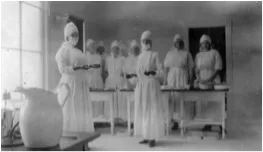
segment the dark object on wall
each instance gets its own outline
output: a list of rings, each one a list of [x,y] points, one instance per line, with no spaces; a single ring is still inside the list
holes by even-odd
[[[209,35],[211,37],[212,43],[212,47],[217,50],[220,54],[222,59],[223,67],[222,71],[220,72],[221,82],[226,82],[226,51],[225,32],[225,28],[224,26],[222,27],[215,27],[189,28],[189,48],[194,60],[196,55],[199,51],[199,45],[200,39],[203,34]]]
[[[84,20],[72,14],[68,13],[66,14],[67,18],[67,23],[72,22],[76,25],[79,31],[79,40],[76,47],[83,52],[84,51],[83,44],[83,40],[84,42],[83,37],[83,28],[84,28],[83,26]]]

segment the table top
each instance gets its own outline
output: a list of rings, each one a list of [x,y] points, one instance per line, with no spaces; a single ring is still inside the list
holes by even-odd
[[[218,90],[214,89],[188,89],[190,90],[186,89],[161,89],[162,92],[227,92],[230,90],[228,89],[222,89]],[[132,92],[135,90],[133,89],[122,89],[119,91],[124,92]]]
[[[85,144],[92,141],[97,138],[100,137],[100,133],[95,133],[97,132],[92,133],[82,132],[65,132],[62,137],[60,141],[60,146],[61,150],[66,151],[70,150],[74,150],[76,147],[80,147]],[[2,151],[24,151],[27,149],[23,146],[18,146],[20,147],[5,148],[1,148]]]
[[[107,90],[103,89],[90,89],[90,92],[115,92],[117,90],[115,89],[105,89]]]

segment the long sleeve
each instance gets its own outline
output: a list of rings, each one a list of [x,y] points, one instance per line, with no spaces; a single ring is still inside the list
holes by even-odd
[[[126,60],[125,59],[127,58],[123,57],[121,59],[121,63],[120,61],[121,65],[121,73],[124,73],[125,71],[125,65],[126,61],[125,63]]]
[[[59,49],[59,50],[56,55],[56,60],[58,67],[60,73],[63,74],[73,74],[74,72],[73,66],[72,65],[68,65],[65,59],[65,54],[66,50],[63,48]]]
[[[139,80],[142,80],[144,73],[144,72],[141,65],[141,56],[139,56],[138,61],[136,67],[136,73],[138,77]]]
[[[215,51],[215,68],[214,66],[215,70],[222,70],[222,59],[218,51]]]
[[[171,64],[171,60],[170,53],[168,52],[164,60],[164,66],[165,68],[169,68]]]
[[[160,78],[161,79],[162,79],[164,72],[162,66],[162,65],[159,59],[159,55],[158,52],[155,52],[155,56],[154,54],[155,58],[154,56],[155,60],[154,58],[155,62],[155,66],[157,71],[156,70],[157,74],[156,72],[156,77]]]
[[[194,68],[195,66],[195,70],[199,71],[199,65],[198,64],[199,60],[198,62],[199,58],[199,54],[200,53],[196,54]]]

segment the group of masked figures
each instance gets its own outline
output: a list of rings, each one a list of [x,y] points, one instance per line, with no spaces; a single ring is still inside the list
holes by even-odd
[[[90,88],[95,89],[107,89],[126,88],[130,89],[134,88],[135,101],[133,113],[134,113],[134,135],[142,137],[143,140],[138,143],[142,144],[146,144],[151,147],[155,146],[157,141],[165,134],[165,129],[164,114],[162,104],[163,100],[161,96],[161,85],[165,85],[177,89],[181,89],[188,88],[192,85],[199,83],[220,83],[219,73],[222,68],[222,61],[219,53],[211,45],[211,38],[207,35],[203,35],[200,39],[200,45],[199,52],[196,56],[194,62],[191,54],[184,46],[184,41],[181,35],[176,34],[173,40],[174,48],[167,53],[163,63],[159,59],[159,53],[153,49],[154,41],[152,32],[148,30],[143,32],[140,39],[140,45],[136,40],[132,40],[129,47],[128,57],[122,56],[119,41],[113,41],[110,47],[110,55],[106,56],[105,52],[101,51],[104,47],[103,43],[96,43],[93,39],[88,39],[86,43],[86,53],[76,48],[79,38],[79,31],[75,24],[71,22],[64,27],[64,41],[57,53],[55,58],[60,72],[62,76],[58,85],[66,84],[70,87],[69,98],[63,105],[63,127],[64,131],[94,132],[93,115],[103,112],[107,113],[109,106],[102,105],[103,102],[93,106],[90,97]],[[118,108],[115,112],[115,116],[120,117],[125,116],[127,110],[119,110],[127,104],[123,95],[118,95]],[[200,115],[216,115],[215,111],[208,112],[211,107],[208,103],[198,106],[202,109]],[[60,98],[64,98],[67,94],[62,88],[58,87]],[[196,79],[193,80],[194,73]]]

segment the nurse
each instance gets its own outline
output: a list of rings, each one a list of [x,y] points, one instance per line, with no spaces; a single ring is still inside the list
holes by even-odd
[[[161,92],[160,87],[160,83],[157,78],[160,74],[161,69],[160,65],[159,56],[157,52],[152,51],[152,46],[151,31],[146,31],[142,33],[141,40],[142,52],[139,57],[137,67],[136,69],[138,77],[138,82],[135,90],[135,134],[142,134],[143,139],[139,144],[148,144],[150,148],[155,146],[157,140],[165,133],[164,124],[164,117],[162,109]],[[138,103],[141,106],[136,106]]]
[[[192,79],[194,64],[192,57],[192,56],[189,51],[184,48],[184,42],[182,36],[178,34],[177,33],[174,37],[173,41],[174,45],[174,49],[168,52],[166,56],[164,61],[164,65],[166,73],[168,73],[167,80],[167,85],[171,87],[177,89],[189,89]],[[174,119],[178,119],[179,118],[180,108],[179,102],[172,101],[175,103],[176,114]],[[178,123],[174,123],[176,124],[173,126],[173,130],[178,128]],[[174,112],[174,104],[172,104],[171,109],[172,112]],[[188,111],[187,114],[189,113]]]
[[[97,53],[96,52],[96,44],[94,40],[90,39],[88,39],[86,43],[86,45],[87,53],[86,51],[87,57],[88,65],[94,66],[94,67],[88,70],[87,75],[88,82],[91,89],[102,89],[104,88],[103,84],[102,73],[102,61],[101,56]],[[103,113],[103,104],[101,103],[93,103],[92,107],[94,116],[97,116]]]
[[[108,74],[108,75],[107,79],[106,77],[105,88],[110,89],[119,89],[123,88],[124,84],[124,80],[123,67],[125,62],[125,58],[122,56],[120,56],[120,47],[119,42],[115,40],[115,41],[112,42],[111,47],[111,56],[108,57],[106,61],[105,68]],[[115,98],[115,116],[119,118],[126,119],[127,117],[126,105],[125,96],[121,94],[118,94],[118,97]]]
[[[88,79],[89,83],[89,87],[93,89],[103,89],[103,81],[101,76],[102,74],[102,60],[101,56],[97,53],[96,52],[96,44],[94,40],[90,39],[88,39],[86,44],[87,52],[88,61],[89,65],[95,65],[95,67],[91,68],[88,73],[89,74]]]
[[[174,43],[174,49],[168,52],[165,58],[164,62],[164,66],[167,70],[168,75],[167,77],[167,81],[168,85],[176,89],[187,89],[189,86],[192,76],[194,66],[194,62],[193,61],[192,56],[188,50],[185,50],[184,46],[184,42],[181,36],[182,35],[176,34],[173,41]]]
[[[131,89],[135,88],[137,82],[136,67],[138,59],[139,53],[140,55],[140,50],[139,45],[136,40],[132,40],[130,44],[130,48],[128,53],[128,57],[127,57],[125,62],[124,69],[123,69],[126,80],[127,80],[125,84],[126,85],[125,87],[129,89]]]
[[[69,85],[70,89],[70,95],[68,99],[63,105],[63,130],[71,132],[94,132],[94,125],[92,119],[92,108],[91,103],[89,99],[89,89],[88,82],[85,77],[85,72],[88,68],[84,68],[85,62],[85,56],[80,50],[75,47],[77,45],[79,38],[79,33],[77,28],[74,23],[70,22],[65,26],[64,30],[65,42],[61,46],[56,55],[56,60],[58,67],[59,71],[62,76],[60,80],[59,85],[64,83]],[[66,94],[62,93],[59,88],[58,92],[61,92],[60,97],[64,99]]]
[[[116,89],[117,88],[121,88],[123,84],[123,76],[122,78],[123,72],[123,66],[125,61],[124,58],[119,55],[120,53],[120,49],[119,44],[117,41],[113,41],[111,45],[111,56],[109,56],[106,60],[105,70],[107,71],[108,75],[107,79],[106,80],[105,87],[108,88]]]
[[[196,55],[195,64],[196,79],[196,83],[200,83],[205,84],[207,83],[218,84],[220,83],[220,78],[219,73],[222,69],[222,60],[220,55],[218,51],[212,48],[211,43],[211,38],[207,35],[203,35],[200,39],[200,52]],[[215,118],[220,115],[219,114],[220,111],[215,111],[220,108],[216,107],[216,103],[202,103],[201,105],[201,109],[199,108],[200,111],[199,114],[200,117],[211,118]],[[205,126],[204,130],[210,130],[211,126],[209,126],[211,125]]]

